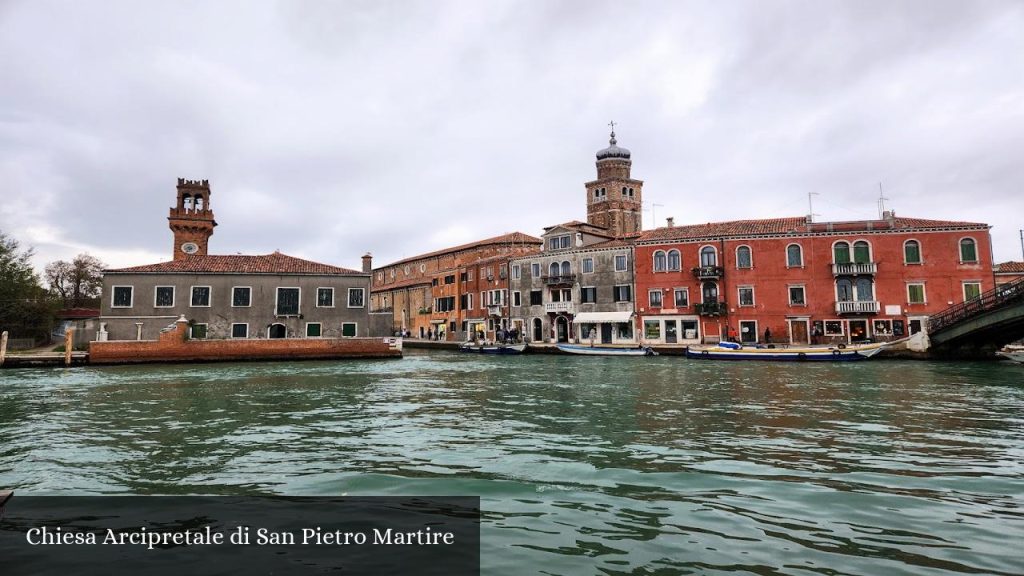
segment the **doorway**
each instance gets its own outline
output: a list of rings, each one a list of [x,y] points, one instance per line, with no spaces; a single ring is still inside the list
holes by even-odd
[[[286,328],[283,324],[275,323],[270,326],[268,330],[268,338],[277,339],[286,338]]]
[[[677,324],[677,320],[665,320],[665,342],[670,344],[679,342],[678,341]]]
[[[539,318],[535,318],[533,321],[533,333],[532,338],[534,342],[541,342],[543,339],[543,331],[542,320]]]
[[[567,318],[563,316],[556,317],[556,338],[557,342],[568,342],[569,335]]]
[[[789,320],[790,344],[809,344],[808,333],[808,320],[793,320]]]
[[[739,321],[740,335],[740,342],[746,344],[757,343],[757,321]]]
[[[852,342],[862,342],[867,340],[869,336],[866,320],[849,320],[850,340]]]
[[[601,331],[601,344],[610,344],[612,341],[613,328],[612,324],[608,323],[600,323]]]

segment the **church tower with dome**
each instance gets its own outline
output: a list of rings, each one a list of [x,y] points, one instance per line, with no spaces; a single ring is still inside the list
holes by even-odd
[[[629,149],[618,147],[612,122],[609,146],[596,153],[597,179],[585,184],[587,193],[587,223],[607,229],[609,233],[619,238],[642,232],[642,181],[630,178],[631,156]]]

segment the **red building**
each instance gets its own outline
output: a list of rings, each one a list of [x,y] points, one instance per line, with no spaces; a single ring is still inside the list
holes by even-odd
[[[887,211],[881,220],[846,222],[809,222],[805,217],[725,222],[665,227],[643,233],[635,243],[636,308],[641,338],[646,342],[673,344],[712,342],[732,338],[747,343],[782,343],[847,342],[896,338],[920,330],[929,315],[991,289],[994,281],[989,226],[985,224],[904,218]]]

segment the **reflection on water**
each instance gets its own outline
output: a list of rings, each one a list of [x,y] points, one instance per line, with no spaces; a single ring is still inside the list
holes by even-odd
[[[1024,533],[1024,367],[1005,364],[874,362],[837,365],[691,362],[678,358],[487,357],[413,351],[400,361],[97,368],[0,372],[0,485],[38,494],[481,494],[485,511],[482,554],[486,574],[725,574],[861,574],[1024,573],[1020,544]]]

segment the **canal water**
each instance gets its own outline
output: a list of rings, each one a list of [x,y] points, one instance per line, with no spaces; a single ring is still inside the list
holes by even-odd
[[[539,355],[497,357],[409,351],[403,360],[21,370],[0,371],[0,487],[16,488],[22,494],[107,494],[480,495],[484,512],[481,553],[484,574],[1024,574],[1024,366],[997,363],[940,363],[881,361],[834,365],[701,362],[675,358],[585,358]]]

